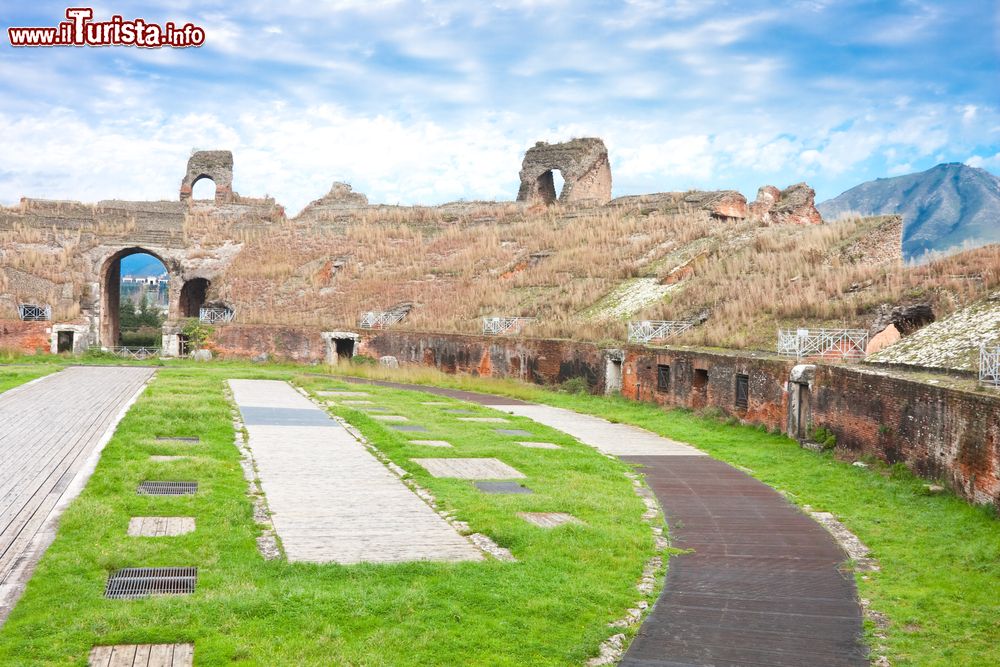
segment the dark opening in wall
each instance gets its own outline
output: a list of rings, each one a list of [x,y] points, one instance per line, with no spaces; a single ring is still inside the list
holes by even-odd
[[[670,384],[670,365],[661,364],[657,366],[657,391],[668,391]]]
[[[204,305],[209,287],[210,283],[207,279],[201,278],[196,278],[186,281],[182,288],[180,296],[180,308],[182,317],[192,317],[196,318],[200,316],[200,310]]]
[[[338,361],[350,361],[354,354],[354,349],[355,343],[353,339],[348,339],[335,339],[335,349]]]
[[[749,376],[745,374],[736,374],[735,399],[735,404],[738,409],[748,409],[749,387]]]
[[[66,352],[73,352],[74,332],[72,331],[59,331],[57,334],[57,352],[61,353]]]
[[[708,380],[708,373],[707,369],[703,369],[695,368],[692,385],[694,390],[704,396],[707,394]]]

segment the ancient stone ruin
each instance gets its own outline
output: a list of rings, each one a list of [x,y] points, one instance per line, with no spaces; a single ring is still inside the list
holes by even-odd
[[[600,138],[578,138],[568,142],[553,144],[538,142],[526,152],[520,173],[520,187],[517,198],[520,202],[551,204],[557,201],[564,203],[587,201],[604,204],[611,200],[612,181],[607,149]],[[555,193],[553,170],[558,170],[565,181],[561,193]]]
[[[234,193],[232,189],[233,169],[233,156],[231,151],[221,150],[199,151],[193,153],[188,161],[186,173],[182,181],[180,189],[180,197],[182,201],[191,199],[194,185],[205,178],[210,180],[216,185],[215,201],[220,204],[233,201]]]
[[[749,216],[760,220],[765,224],[820,224],[824,221],[815,206],[815,191],[805,183],[799,183],[782,190],[770,185],[763,186],[758,190],[757,199],[749,205]]]

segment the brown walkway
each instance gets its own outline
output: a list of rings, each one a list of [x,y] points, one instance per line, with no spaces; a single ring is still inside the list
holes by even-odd
[[[838,569],[848,557],[825,530],[771,488],[723,462],[704,456],[623,456],[623,461],[644,466],[641,470],[665,512],[673,546],[693,551],[670,559],[665,588],[619,665],[623,667],[653,667],[765,665],[779,667],[868,665],[867,650],[862,643],[862,619],[852,575]],[[388,387],[416,390],[498,407],[525,403],[501,397],[434,387],[383,382],[361,381]]]

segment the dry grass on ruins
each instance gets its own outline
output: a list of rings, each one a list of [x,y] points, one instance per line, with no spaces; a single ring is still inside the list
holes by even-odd
[[[452,214],[440,209],[382,207],[348,211],[325,219],[305,217],[241,233],[246,246],[229,271],[222,297],[236,304],[243,322],[353,327],[361,311],[388,309],[399,303],[412,302],[415,308],[398,328],[479,333],[483,315],[517,315],[538,317],[526,334],[603,340],[624,338],[626,319],[686,319],[705,312],[709,320],[679,341],[694,344],[740,347],[771,347],[776,326],[867,326],[877,305],[921,300],[931,302],[939,317],[1000,283],[1000,248],[994,246],[964,253],[915,268],[902,266],[886,246],[899,237],[884,231],[896,223],[890,218],[854,219],[818,226],[770,226],[713,219],[702,210],[606,206],[586,209],[558,206],[526,210],[511,205],[483,204]],[[643,294],[652,294],[657,300],[643,304]]]

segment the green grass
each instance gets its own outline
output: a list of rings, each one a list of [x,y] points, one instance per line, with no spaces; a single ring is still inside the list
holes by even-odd
[[[0,365],[0,393],[12,388],[59,370],[61,366],[49,363],[43,364],[34,364],[27,366],[4,366]]]
[[[655,553],[650,527],[640,519],[645,508],[623,473],[630,469],[544,426],[516,418],[516,425],[565,448],[557,451],[525,449],[492,432],[496,425],[460,422],[439,407],[421,405],[426,393],[373,389],[377,402],[432,429],[416,439],[449,439],[454,450],[420,447],[357,410],[335,408],[436,497],[439,505],[511,550],[520,562],[423,563],[339,566],[264,561],[254,543],[258,533],[239,462],[223,380],[232,377],[297,378],[289,371],[235,365],[164,368],[120,424],[86,489],[63,515],[57,538],[43,558],[24,595],[0,633],[0,665],[83,664],[93,644],[195,641],[198,665],[578,665],[597,652],[599,643],[618,630],[607,627],[641,597],[634,588],[646,561]],[[496,456],[524,472],[534,495],[498,496],[475,492],[470,482],[429,477],[409,456]],[[102,598],[107,573],[124,566],[199,566],[198,588],[195,595],[124,601]],[[125,532],[130,516],[195,516],[197,532],[174,538],[128,538]],[[134,487],[144,479],[199,480],[198,495],[172,498],[137,496]],[[564,510],[584,520],[585,525],[544,530],[515,517],[518,511]],[[344,386],[333,379],[297,376],[310,391]],[[153,441],[155,435],[200,436],[201,445],[185,445]],[[149,462],[150,454],[191,454],[191,460],[165,463]]]
[[[615,398],[562,394],[515,382],[459,376],[441,376],[427,369],[406,370],[394,374],[398,381],[443,384],[458,388],[503,394],[593,414],[624,423],[634,424],[671,438],[692,444],[718,459],[749,469],[754,477],[790,495],[792,502],[833,513],[870,548],[882,566],[880,572],[857,575],[860,596],[872,600],[872,608],[888,617],[888,626],[881,629],[866,621],[866,635],[875,655],[887,654],[894,665],[1000,665],[1000,523],[991,509],[972,506],[951,494],[929,495],[923,481],[899,466],[890,468],[871,462],[871,469],[861,469],[828,454],[817,454],[801,448],[786,436],[769,434],[748,426],[732,426],[682,410],[665,411],[657,406]],[[384,375],[384,370],[363,371],[370,375]]]

